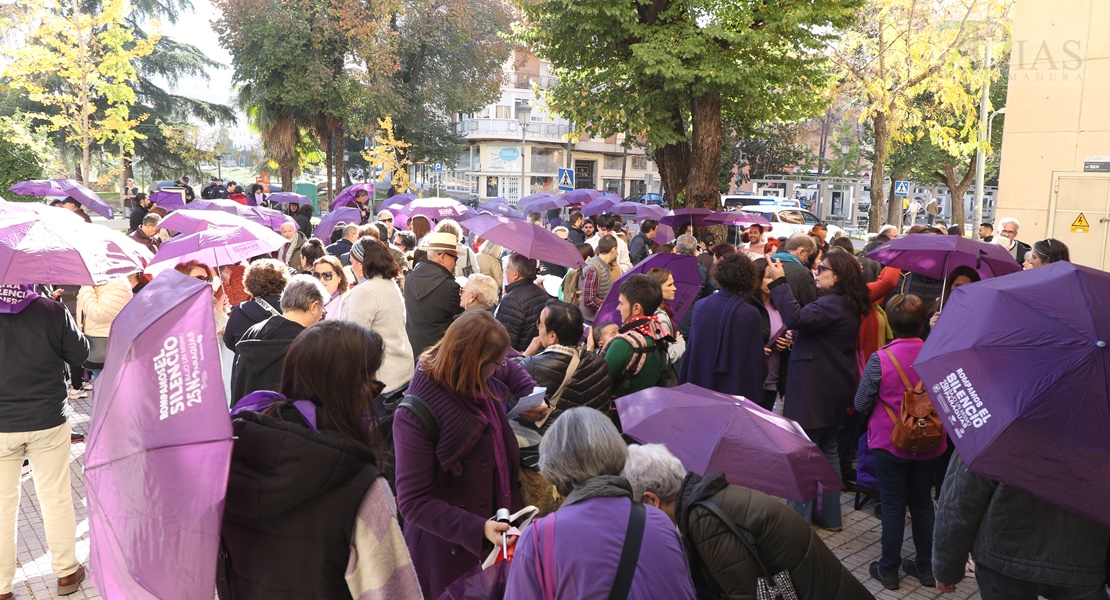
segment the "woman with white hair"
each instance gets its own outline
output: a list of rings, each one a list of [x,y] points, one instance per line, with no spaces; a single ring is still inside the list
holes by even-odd
[[[691,571],[699,587],[706,587],[729,599],[755,600],[758,578],[787,570],[799,600],[840,600],[873,599],[872,595],[844,567],[801,516],[777,499],[746,487],[729,485],[721,472],[708,473],[704,478],[686,471],[681,462],[661,444],[631,445],[622,474],[632,487],[633,498],[660,509],[676,524],[685,542]]]
[[[627,456],[627,447],[607,415],[591,408],[579,407],[565,411],[544,436],[540,449],[540,470],[566,500],[555,514],[534,521],[517,542],[513,563],[527,567],[511,569],[505,599],[563,598],[586,599],[618,597],[632,599],[665,598],[672,599],[695,598],[694,591],[678,534],[663,512],[631,500],[632,490],[620,473]]]

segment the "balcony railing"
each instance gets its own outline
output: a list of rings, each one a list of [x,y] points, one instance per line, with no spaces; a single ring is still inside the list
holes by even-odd
[[[475,135],[504,137],[511,139],[519,139],[521,134],[520,127],[520,122],[514,119],[498,119],[481,118],[477,119],[467,119],[456,123],[456,130],[459,134],[469,136]],[[532,122],[528,127],[525,139],[563,141],[569,130],[568,125],[542,122]]]
[[[517,89],[531,89],[534,82],[539,90],[546,90],[555,87],[558,83],[558,78],[551,76],[534,75],[525,73],[515,72],[505,74],[504,86]]]

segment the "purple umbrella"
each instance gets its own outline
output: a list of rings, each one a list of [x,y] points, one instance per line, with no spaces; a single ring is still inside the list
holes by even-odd
[[[356,192],[360,190],[365,190],[369,196],[373,196],[374,192],[374,183],[358,183],[347,187],[338,194],[332,201],[330,206],[332,210],[354,202]]]
[[[150,194],[149,200],[168,212],[170,212],[185,208],[186,205],[183,191],[165,190],[160,190]]]
[[[211,600],[215,583],[219,538],[232,449],[232,430],[223,386],[210,285],[173,271],[160,275],[130,301],[113,323],[104,369],[97,381],[84,470],[89,508],[90,574],[97,589],[108,598],[166,598]]]
[[[110,220],[114,218],[113,209],[94,192],[80,183],[70,179],[55,179],[53,180],[32,180],[19,182],[8,189],[12,192],[23,195],[54,197],[71,197],[90,210]]]
[[[543,213],[549,210],[560,209],[570,204],[566,199],[566,195],[558,196],[548,193],[538,193],[521,198],[516,207],[521,213],[526,214],[537,212]]]
[[[274,209],[256,206],[246,206],[231,200],[221,199],[208,200],[198,199],[188,205],[189,209],[200,210],[217,210],[236,215],[276,231],[280,231],[281,225],[285,223],[292,223],[297,229],[301,229],[292,217]]]
[[[571,268],[583,267],[584,263],[580,253],[574,245],[543,228],[522,220],[490,215],[480,215],[466,220],[464,226],[477,236],[490,240],[504,247],[527,257]]]
[[[503,197],[494,197],[478,205],[477,210],[480,212],[485,211],[493,212],[496,207],[501,206],[510,206],[509,201]]]
[[[184,209],[171,213],[160,222],[159,226],[170,231],[185,234],[191,234],[206,230],[212,227],[242,227],[251,231],[256,235],[264,237],[276,235],[271,229],[240,216],[220,211]]]
[[[671,242],[676,239],[676,235],[671,227],[660,223],[657,227],[657,233],[655,237],[652,241],[657,244],[663,245]]]
[[[596,216],[607,212],[612,213],[614,208],[618,205],[619,198],[612,196],[604,196],[592,201],[581,210],[583,216],[590,217]]]
[[[564,206],[575,205],[586,205],[603,196],[603,193],[590,189],[577,189],[566,192],[559,197],[565,202]]]
[[[701,227],[706,225],[706,219],[712,215],[717,214],[710,209],[704,208],[680,208],[680,209],[669,211],[666,215],[659,219],[660,223],[673,227],[692,223],[694,227]],[[715,225],[721,223],[708,223],[708,225]]]
[[[976,270],[983,279],[1014,273],[1023,270],[1009,253],[1001,246],[957,236],[922,234],[911,234],[886,243],[871,252],[867,256],[883,264],[937,279],[945,279],[957,266],[967,266]]]
[[[499,216],[521,220],[525,218],[524,214],[520,211],[508,205],[501,205],[486,210],[492,214]]]
[[[692,256],[673,254],[652,254],[615,280],[612,284],[611,290],[617,290],[624,281],[635,274],[646,274],[653,268],[664,268],[672,273],[676,289],[675,298],[668,303],[673,312],[672,322],[677,323],[681,322],[687,311],[691,308],[701,290],[702,284],[696,258]],[[594,323],[612,322],[620,324],[621,320],[618,308],[619,294],[610,293],[603,302],[595,317]]]
[[[70,223],[65,219],[51,220],[34,211],[22,212],[8,208],[11,203],[4,203],[0,210],[3,223],[0,227],[0,284],[32,284],[97,285],[141,271],[144,264],[153,257],[145,247],[119,232],[100,225],[90,225],[77,218],[80,223]],[[48,209],[68,212],[63,209]]]
[[[982,281],[955,289],[914,364],[964,461],[971,470],[1017,488],[1110,527],[1110,514],[1106,509],[1110,493],[1110,333],[1110,274],[1063,261],[1005,277]]]
[[[215,227],[187,235],[180,235],[162,244],[150,265],[146,269],[146,273],[155,274],[184,262],[196,260],[210,267],[234,264],[242,260],[272,252],[282,247],[286,242],[284,237],[266,230],[249,229],[244,227]]]
[[[478,214],[470,208],[451,198],[444,198],[435,197],[431,198],[419,198],[411,201],[401,208],[401,212],[410,218],[415,215],[422,215],[432,220],[436,221],[446,218],[457,219],[464,216],[474,216]]]
[[[357,207],[345,206],[331,211],[322,217],[313,232],[313,236],[325,241],[329,239],[334,229],[340,222],[357,225],[361,223],[361,213]]]
[[[727,212],[719,212],[708,216],[704,218],[704,224],[720,224],[742,226],[746,227],[757,224],[769,229],[771,225],[770,221],[761,215],[742,211],[731,211]]]
[[[651,388],[615,399],[624,433],[642,443],[663,443],[691,471],[703,475],[713,471],[722,471],[730,483],[749,487],[775,496],[803,502],[816,499],[821,493],[843,488],[841,481],[822,451],[811,441],[796,422],[761,408],[750,400],[715,392],[689,383],[670,388]]]
[[[292,192],[277,192],[266,197],[266,200],[272,204],[276,203],[283,204],[293,203],[302,204],[312,203],[308,196]]]
[[[634,216],[634,220],[642,220],[650,218],[658,221],[660,219],[667,214],[667,210],[660,206],[656,205],[640,204],[638,209]]]
[[[646,205],[637,202],[627,201],[623,201],[616,204],[611,211],[615,214],[627,214],[634,215],[638,214],[641,208]]]
[[[37,202],[9,202],[0,198],[0,215],[24,215],[29,214],[36,215],[43,220],[53,223],[68,225],[85,225],[85,220],[75,213],[62,207],[51,206]]]

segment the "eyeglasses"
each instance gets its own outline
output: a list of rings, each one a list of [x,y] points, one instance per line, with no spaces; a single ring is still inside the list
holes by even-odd
[[[334,273],[330,271],[323,272],[319,272],[313,271],[313,276],[324,281],[331,281],[334,277]]]
[[[393,218],[389,218],[387,219],[379,219],[379,221],[388,223],[392,223],[394,220]]]
[[[486,363],[492,365],[499,367],[503,367],[507,366],[507,358],[503,357],[503,358],[497,361],[490,361]]]
[[[827,271],[829,272],[833,272],[835,275],[835,271],[830,267],[823,264],[817,266],[817,273],[820,274]]]
[[[209,276],[201,275],[196,275],[198,276],[194,276],[194,278],[207,283],[211,283],[213,280],[213,278]]]

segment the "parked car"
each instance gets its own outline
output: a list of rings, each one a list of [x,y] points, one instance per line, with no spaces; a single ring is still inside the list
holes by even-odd
[[[808,211],[794,206],[779,204],[758,204],[760,205],[743,206],[741,210],[762,215],[772,222],[772,229],[774,237],[787,237],[795,233],[808,233],[813,226],[821,222],[817,217]],[[836,237],[837,232],[846,233],[838,226],[826,223],[827,229],[826,241],[830,241]]]
[[[666,202],[661,194],[651,193],[637,193],[624,198],[624,201],[658,205],[666,207]]]

